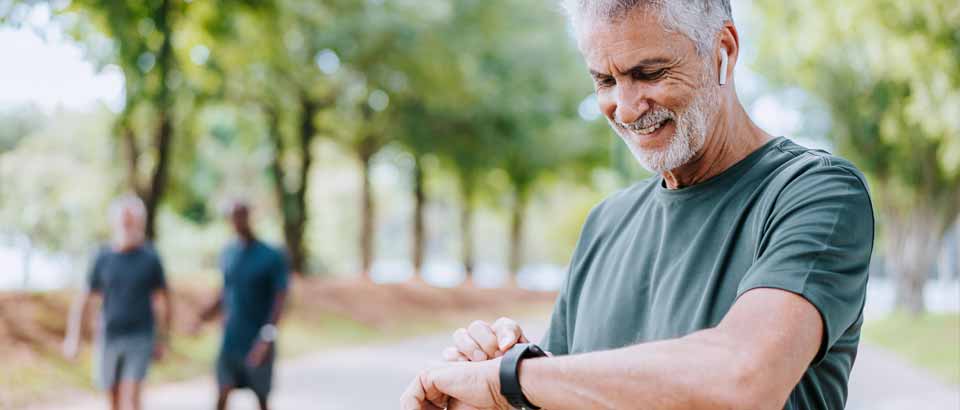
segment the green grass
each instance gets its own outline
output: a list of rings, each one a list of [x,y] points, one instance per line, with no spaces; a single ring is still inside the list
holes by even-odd
[[[916,317],[902,313],[898,313],[881,320],[871,321],[866,324],[862,332],[864,340],[892,351],[914,364],[931,371],[949,383],[960,384],[960,314],[928,314]]]

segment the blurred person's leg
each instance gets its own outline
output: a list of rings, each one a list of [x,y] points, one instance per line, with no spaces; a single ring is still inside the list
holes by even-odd
[[[260,410],[268,410],[268,396],[266,395],[256,394],[257,399],[259,407]]]
[[[141,383],[133,380],[122,380],[118,385],[119,387],[121,407],[124,410],[141,410],[141,405],[140,401],[141,397]]]
[[[99,387],[107,392],[111,410],[121,410],[122,400],[122,393],[119,384],[122,362],[122,358],[114,340],[109,340],[101,334],[97,337],[95,353],[94,376]]]
[[[110,410],[120,410],[120,403],[121,395],[120,388],[119,384],[115,384],[108,389],[109,394]]]
[[[270,351],[260,366],[254,367],[245,365],[245,378],[251,388],[254,392],[257,398],[260,410],[268,410],[268,400],[269,394],[272,388],[272,381],[275,353],[274,349],[270,349]]]
[[[140,410],[142,385],[146,377],[152,359],[154,348],[154,339],[152,334],[125,337],[119,344],[122,357],[120,372],[120,382],[122,399],[125,403],[125,408],[129,410]]]
[[[218,356],[215,368],[218,389],[216,410],[225,410],[227,405],[228,399],[231,392],[237,384],[238,380],[235,367],[228,356],[221,352]]]
[[[216,410],[226,410],[226,408],[229,396],[234,387],[228,386],[220,385],[219,388],[217,402],[216,406]]]

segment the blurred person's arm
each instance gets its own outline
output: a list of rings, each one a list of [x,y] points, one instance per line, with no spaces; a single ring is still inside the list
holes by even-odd
[[[152,295],[153,305],[155,310],[154,314],[158,319],[159,327],[158,331],[159,339],[155,346],[154,356],[157,360],[162,359],[169,344],[170,338],[172,333],[173,305],[171,292],[167,287],[156,289]]]
[[[268,340],[263,338],[262,332],[258,337],[257,343],[253,347],[247,357],[248,364],[254,367],[260,366],[273,346],[276,340]],[[261,329],[261,332],[268,327],[272,329],[275,337],[278,327],[277,327],[284,308],[286,297],[286,291],[281,291],[276,294],[273,304],[273,307],[270,316],[268,320]]]
[[[219,314],[221,310],[224,295],[222,289],[218,294],[215,300],[201,311],[199,317],[198,325],[201,325],[206,322],[211,320]]]
[[[64,356],[71,360],[76,357],[79,349],[79,345],[83,330],[84,321],[92,307],[92,296],[100,296],[103,288],[103,285],[100,271],[107,254],[104,250],[99,250],[94,259],[86,278],[84,290],[74,301],[69,313],[63,346],[62,347]]]
[[[261,365],[274,345],[279,322],[286,304],[287,291],[289,282],[290,271],[285,259],[282,259],[278,264],[278,269],[274,277],[272,285],[274,292],[274,300],[270,315],[267,321],[261,328],[261,333],[258,337],[258,341],[251,350],[247,357],[248,364],[254,367]],[[269,329],[274,334],[269,338],[264,338],[264,331]]]
[[[158,257],[155,262],[153,273],[153,281],[152,286],[154,290],[151,296],[153,300],[154,316],[158,318],[159,327],[158,331],[159,339],[155,345],[154,358],[159,360],[163,358],[172,332],[173,305],[172,298],[167,282],[164,268]]]
[[[63,353],[65,357],[72,359],[76,357],[78,352],[85,319],[88,315],[93,305],[93,297],[100,293],[86,289],[76,297],[72,305],[69,313],[63,346]]]

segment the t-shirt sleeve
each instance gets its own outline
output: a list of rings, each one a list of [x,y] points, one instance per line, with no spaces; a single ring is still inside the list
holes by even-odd
[[[868,192],[864,182],[853,170],[842,166],[822,164],[796,177],[783,189],[767,221],[755,261],[738,286],[738,296],[752,289],[761,288],[775,288],[792,292],[805,298],[819,311],[824,325],[823,341],[813,363],[818,363],[849,327],[853,325],[861,315],[865,297],[868,271],[874,236],[874,218]]]
[[[97,292],[102,291],[103,286],[102,269],[106,255],[103,250],[99,250],[95,256],[93,262],[87,275],[86,281],[87,289],[90,291]]]

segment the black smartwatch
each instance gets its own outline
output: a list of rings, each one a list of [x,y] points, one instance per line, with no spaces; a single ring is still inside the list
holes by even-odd
[[[510,405],[517,409],[524,410],[539,410],[540,408],[532,404],[524,395],[521,388],[518,371],[520,362],[525,359],[530,358],[543,357],[547,356],[545,352],[536,345],[527,343],[521,343],[515,345],[508,351],[504,355],[501,360],[499,371],[500,391]]]

